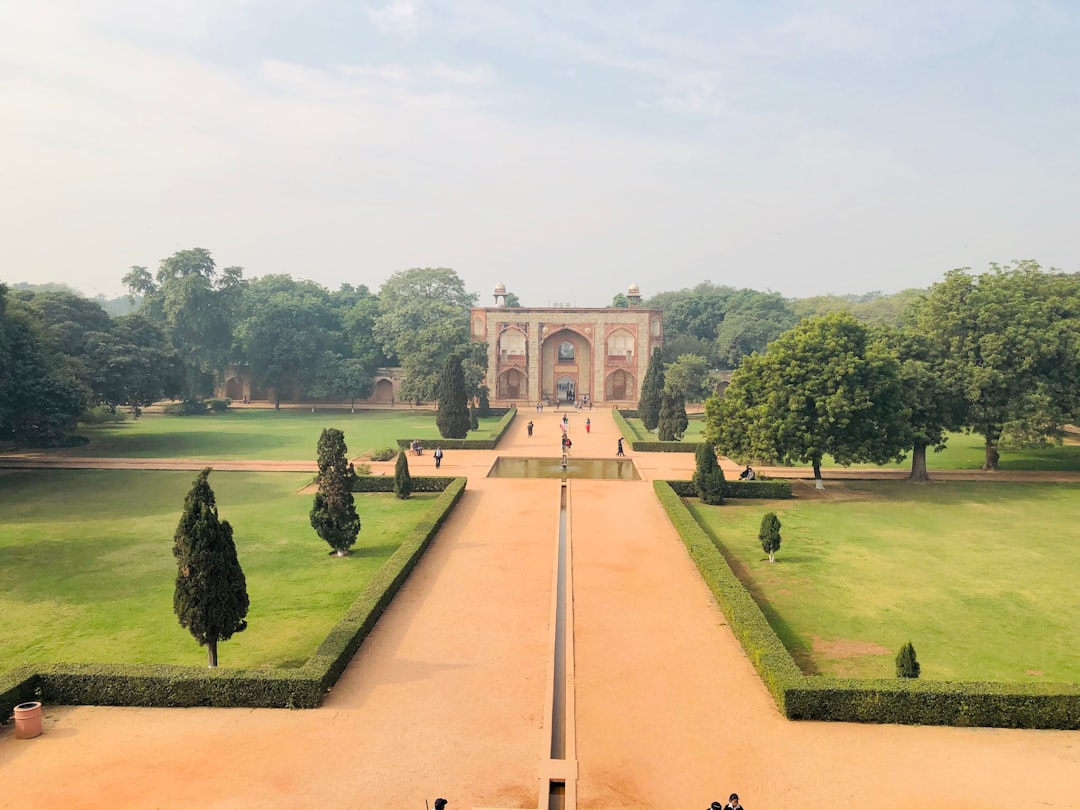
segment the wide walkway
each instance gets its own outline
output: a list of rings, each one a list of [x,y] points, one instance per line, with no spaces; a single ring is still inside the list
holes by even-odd
[[[484,478],[497,453],[448,451],[442,472],[470,476],[461,504],[321,708],[311,711],[46,707],[45,735],[30,741],[15,740],[10,725],[0,731],[0,808],[421,808],[440,794],[450,800],[449,809],[538,806],[538,777],[547,755],[544,712],[552,645],[550,624],[560,482]],[[639,482],[572,481],[569,485],[573,568],[573,732],[577,756],[577,807],[699,809],[737,789],[748,808],[990,808],[1016,805],[1080,809],[1080,733],[792,723],[780,717],[651,493],[651,477],[687,477],[693,461],[690,454],[652,454],[636,459],[647,480]],[[560,413],[520,415],[498,455],[557,455]],[[575,457],[614,456],[617,433],[609,414],[600,411],[570,415]],[[411,459],[414,475],[432,461]],[[524,431],[529,418],[538,424],[531,440]],[[592,434],[581,430],[586,415],[593,420]]]

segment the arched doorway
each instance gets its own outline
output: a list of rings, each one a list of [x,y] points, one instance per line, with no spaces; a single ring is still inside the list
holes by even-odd
[[[526,376],[519,369],[510,369],[500,375],[497,381],[496,392],[496,398],[509,400],[526,399],[528,396]]]
[[[576,397],[577,384],[575,375],[564,375],[559,376],[556,380],[555,395],[560,402],[573,402]]]
[[[386,378],[382,378],[376,382],[374,394],[374,401],[377,403],[392,404],[394,400],[393,386],[392,381]]]
[[[606,399],[617,401],[633,400],[635,396],[635,382],[633,376],[628,372],[622,369],[617,369],[607,376],[605,388]]]
[[[240,378],[232,377],[226,382],[225,389],[225,396],[234,401],[239,401],[243,400],[244,396],[243,382]]]

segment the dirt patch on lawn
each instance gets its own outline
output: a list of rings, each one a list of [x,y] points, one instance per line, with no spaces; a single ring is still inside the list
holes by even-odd
[[[830,674],[840,677],[866,676],[865,669],[868,658],[879,658],[893,655],[890,650],[877,643],[842,639],[824,639],[815,635],[812,639],[812,650],[807,654],[803,654],[801,664],[805,664],[805,658],[813,658],[813,669],[822,674]]]

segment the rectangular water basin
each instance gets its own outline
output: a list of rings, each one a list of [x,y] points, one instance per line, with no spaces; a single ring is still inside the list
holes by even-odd
[[[563,479],[561,478],[616,480],[642,480],[631,459],[603,459],[567,458],[565,469],[560,457],[538,458],[497,457],[487,476],[491,477]]]

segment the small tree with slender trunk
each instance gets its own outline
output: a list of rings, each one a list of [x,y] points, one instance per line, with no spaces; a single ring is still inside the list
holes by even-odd
[[[182,627],[186,628],[199,643],[208,647],[209,668],[218,664],[217,645],[247,627],[246,616],[249,606],[245,577],[237,558],[231,524],[219,519],[215,495],[207,480],[212,468],[205,468],[198,476],[186,497],[183,511],[174,536],[173,553],[178,565],[174,595],[174,611]]]
[[[910,641],[900,648],[896,658],[896,677],[901,678],[918,679],[921,672],[921,667],[917,660],[915,649]]]
[[[309,517],[310,524],[319,536],[327,542],[339,557],[345,556],[355,543],[362,523],[355,509],[355,502],[352,490],[356,477],[354,466],[347,460],[347,448],[342,430],[334,428],[323,428],[317,447],[318,477],[318,488]]]
[[[651,431],[657,428],[659,421],[662,396],[664,389],[664,370],[660,347],[655,347],[651,356],[642,384],[640,397],[638,405],[638,414],[647,430]]]
[[[710,444],[703,442],[698,447],[695,453],[696,467],[692,480],[699,499],[704,503],[711,505],[721,505],[724,501],[723,496],[726,480],[723,471],[718,462],[714,448]]]
[[[408,499],[411,495],[413,488],[412,480],[405,451],[401,450],[398,456],[395,468],[394,481],[394,493],[400,499]]]
[[[772,512],[769,512],[764,515],[759,528],[759,538],[763,549],[769,556],[770,563],[775,563],[775,554],[779,549],[781,545],[781,533],[780,535],[781,524],[776,514]]]
[[[466,438],[470,427],[470,416],[464,375],[461,358],[455,355],[448,358],[438,382],[437,396],[438,406],[436,422],[442,438]]]

